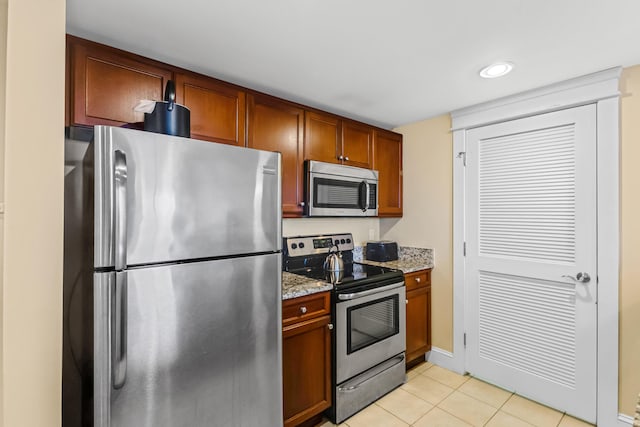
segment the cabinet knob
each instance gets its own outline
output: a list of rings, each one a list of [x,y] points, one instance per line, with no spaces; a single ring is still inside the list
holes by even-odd
[[[348,157],[344,157],[345,162],[346,161],[349,161],[349,157],[347,156]]]
[[[305,202],[301,202],[300,201],[299,206],[304,207],[305,206]]]
[[[344,160],[344,157],[341,155],[339,155],[338,158],[338,160]]]
[[[415,278],[416,283],[420,283],[421,281],[422,280],[418,277]]]
[[[307,308],[305,306],[301,306],[303,307],[300,307],[300,312],[303,314],[307,313]]]
[[[408,299],[406,299],[405,302],[406,306],[409,302]]]
[[[333,330],[334,326],[332,323],[329,323],[327,326],[327,327],[329,330]]]

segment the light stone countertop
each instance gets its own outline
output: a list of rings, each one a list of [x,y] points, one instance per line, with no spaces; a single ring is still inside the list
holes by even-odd
[[[282,300],[285,300],[326,291],[333,289],[333,285],[326,282],[283,271],[282,274]]]
[[[409,273],[434,267],[433,249],[406,247],[399,247],[399,259],[395,261],[383,262],[377,262],[364,259],[364,251],[362,246],[356,246],[354,249],[354,261],[375,265],[398,269],[405,273]],[[282,300],[285,300],[321,292],[328,291],[333,289],[333,285],[325,282],[299,275],[283,271],[282,274]]]
[[[401,270],[405,274],[434,267],[434,258],[433,249],[400,246],[398,249],[398,255],[399,259],[394,261],[382,262],[371,261],[365,259],[365,252],[363,246],[354,247],[354,261],[362,262],[368,264],[382,266]]]

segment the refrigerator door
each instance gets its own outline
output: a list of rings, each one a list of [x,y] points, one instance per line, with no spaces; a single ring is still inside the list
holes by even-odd
[[[97,330],[95,348],[95,427],[233,427],[282,426],[281,285],[280,280],[281,254],[265,255],[135,269],[125,272],[124,289],[118,289],[116,273],[97,273],[95,312]],[[126,345],[117,346],[118,336],[124,337]],[[119,306],[126,317],[117,319]]]
[[[152,264],[179,260],[200,259],[232,255],[279,251],[281,246],[281,201],[280,154],[135,130],[101,126],[96,126],[93,150],[90,154],[95,172],[87,174],[93,182],[95,211],[94,234],[95,238],[94,267],[112,267],[124,262],[126,266]],[[124,257],[117,256],[118,248],[125,249]]]

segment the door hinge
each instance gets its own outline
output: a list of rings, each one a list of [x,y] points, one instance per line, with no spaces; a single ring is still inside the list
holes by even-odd
[[[458,152],[457,157],[457,158],[461,158],[463,162],[463,166],[467,167],[466,166],[466,162],[467,164],[466,157],[466,152],[462,151],[463,152]]]
[[[464,346],[466,349],[467,343],[467,335],[465,332],[463,335],[463,340]]]
[[[463,256],[466,256],[466,242],[463,242]]]

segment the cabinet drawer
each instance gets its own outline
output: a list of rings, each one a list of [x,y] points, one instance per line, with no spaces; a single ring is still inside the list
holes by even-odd
[[[431,270],[430,269],[426,270],[421,270],[416,272],[405,274],[405,283],[407,292],[411,290],[427,286],[431,284]]]
[[[330,293],[328,292],[319,293],[283,301],[283,310],[282,311],[283,325],[288,325],[292,323],[303,321],[312,318],[329,314],[330,312]]]

